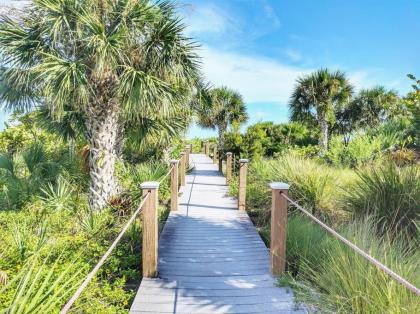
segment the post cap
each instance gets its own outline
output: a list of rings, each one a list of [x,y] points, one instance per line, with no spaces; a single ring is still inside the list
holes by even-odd
[[[185,148],[189,149],[191,147],[189,146],[191,145],[187,144],[186,143]]]
[[[227,152],[226,154],[227,156],[231,156],[232,154],[232,152]]]
[[[178,164],[179,162],[180,161],[176,159],[172,159],[171,161],[170,159],[170,164]]]
[[[274,190],[288,190],[290,186],[289,184],[282,182],[273,182],[269,184],[270,188]]]
[[[181,152],[180,155],[182,156],[186,154],[185,152]]]
[[[146,181],[148,182],[144,182],[140,185],[141,189],[158,189],[160,184],[160,183],[156,181]]]
[[[248,163],[249,161],[249,159],[240,159],[239,162],[242,163]]]

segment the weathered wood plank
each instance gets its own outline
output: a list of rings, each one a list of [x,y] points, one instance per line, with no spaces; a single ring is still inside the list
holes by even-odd
[[[172,313],[197,314],[238,313],[305,313],[295,306],[292,290],[276,287],[275,280],[270,273],[270,257],[269,252],[257,232],[246,212],[238,210],[237,199],[227,196],[228,188],[223,177],[207,156],[190,154],[191,163],[196,165],[195,171],[186,178],[187,185],[183,189],[183,194],[180,198],[177,210],[170,213],[159,240],[158,278],[151,279],[145,278],[142,282],[131,308],[130,313]]]

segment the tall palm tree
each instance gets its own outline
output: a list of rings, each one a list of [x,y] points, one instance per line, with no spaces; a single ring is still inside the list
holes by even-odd
[[[3,58],[3,67],[1,72],[0,99],[7,108],[27,110],[39,105],[46,106],[54,119],[61,119],[64,108],[78,114],[84,121],[89,144],[90,189],[89,201],[92,209],[102,209],[117,189],[117,183],[114,172],[118,139],[124,132],[124,120],[134,121],[150,113],[160,112],[163,117],[174,103],[181,103],[199,77],[199,60],[196,52],[196,45],[183,35],[184,26],[176,15],[174,5],[169,2],[158,2],[146,0],[124,0],[108,1],[86,0],[36,0],[17,23],[6,16],[0,16],[0,54]]]
[[[324,155],[328,148],[329,136],[329,124],[333,123],[335,119],[334,110],[337,106],[349,101],[353,91],[352,87],[346,78],[344,73],[337,71],[332,73],[326,69],[321,69],[311,74],[298,78],[297,83],[290,100],[291,118],[294,121],[316,121],[320,130],[319,144],[320,148],[320,155]]]
[[[219,164],[219,171],[222,171],[222,165],[225,133],[230,125],[234,122],[241,123],[248,121],[248,116],[244,102],[241,95],[237,92],[227,88],[227,87],[213,88],[209,92],[208,102],[203,105],[201,110],[199,110],[199,118],[198,122],[200,126],[207,128],[218,129],[218,142]]]

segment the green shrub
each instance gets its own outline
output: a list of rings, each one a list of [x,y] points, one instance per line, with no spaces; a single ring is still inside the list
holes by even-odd
[[[354,167],[362,165],[367,163],[382,156],[382,151],[383,143],[381,139],[382,138],[369,136],[364,134],[355,135],[350,141],[346,147],[341,136],[336,136],[331,139],[328,152],[324,156],[325,160],[330,163],[337,166]]]
[[[293,122],[281,124],[276,124],[272,122],[258,122],[248,127],[245,134],[241,135],[238,124],[233,126],[231,132],[227,132],[225,136],[225,151],[229,151],[237,155],[243,156],[247,158],[258,159],[258,158],[278,156],[285,152],[289,147],[303,147],[317,143],[316,136],[317,131],[313,131],[301,123]]]
[[[289,215],[287,226],[287,241],[286,245],[287,263],[287,271],[296,277],[301,271],[301,267],[306,267],[312,269],[317,269],[325,254],[325,250],[328,249],[328,245],[330,240],[325,231],[318,226],[311,222],[307,217],[303,216],[299,213],[296,212]]]
[[[249,190],[253,189],[252,185],[256,185],[260,187],[258,192],[260,198],[269,200],[269,196],[263,189],[267,190],[268,182],[285,182],[291,185],[289,193],[297,202],[314,212],[320,211],[323,212],[333,208],[332,202],[334,197],[337,193],[337,188],[340,184],[339,178],[348,173],[340,173],[336,170],[320,164],[311,160],[291,155],[287,155],[276,159],[251,162],[250,169],[250,178],[251,186]],[[251,206],[260,205],[255,202],[250,204]],[[250,192],[250,202],[254,200]]]
[[[379,222],[380,228],[389,231],[407,230],[411,235],[416,232],[415,222],[419,219],[420,197],[420,169],[418,165],[401,168],[392,163],[389,163],[382,166],[370,167],[357,171],[358,178],[351,186],[343,196],[342,201],[342,208],[352,212],[358,218],[362,217],[368,214],[374,215]]]
[[[305,243],[312,243],[312,249],[318,253],[305,254],[306,244],[300,247],[297,252],[302,251],[307,259],[299,264],[298,280],[294,284],[298,298],[323,313],[417,313],[419,309],[418,297],[410,291],[339,241],[331,238],[327,245],[323,241],[319,243],[311,242],[314,234],[313,226],[305,230],[293,228],[289,231],[289,237],[288,242]],[[374,231],[377,227],[375,219],[365,218],[364,220],[356,221],[342,229],[341,233],[348,239],[418,287],[420,283],[418,272],[420,264],[420,257],[419,252],[415,246],[408,246],[404,239],[397,238],[392,240],[386,235],[379,237]]]

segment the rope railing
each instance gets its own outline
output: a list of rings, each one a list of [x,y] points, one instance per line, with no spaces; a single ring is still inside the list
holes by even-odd
[[[408,289],[416,294],[416,295],[420,295],[420,290],[415,286],[399,275],[380,262],[370,255],[348,240],[333,229],[317,218],[312,214],[297,203],[291,199],[284,193],[280,192],[280,195],[288,201],[294,206],[330,233],[336,238],[347,245],[351,248],[357,253],[366,259],[374,265],[383,271],[389,276]]]
[[[170,170],[159,180],[159,183],[161,183],[167,179],[170,175],[173,170],[174,166],[171,166]]]
[[[138,207],[119,234],[111,245],[96,265],[89,274],[88,274],[83,282],[61,310],[59,314],[64,314],[68,313],[68,312],[75,302],[80,296],[83,291],[88,285],[100,268],[104,263],[130,226],[141,211],[147,199],[150,195],[149,191],[144,197]]]

